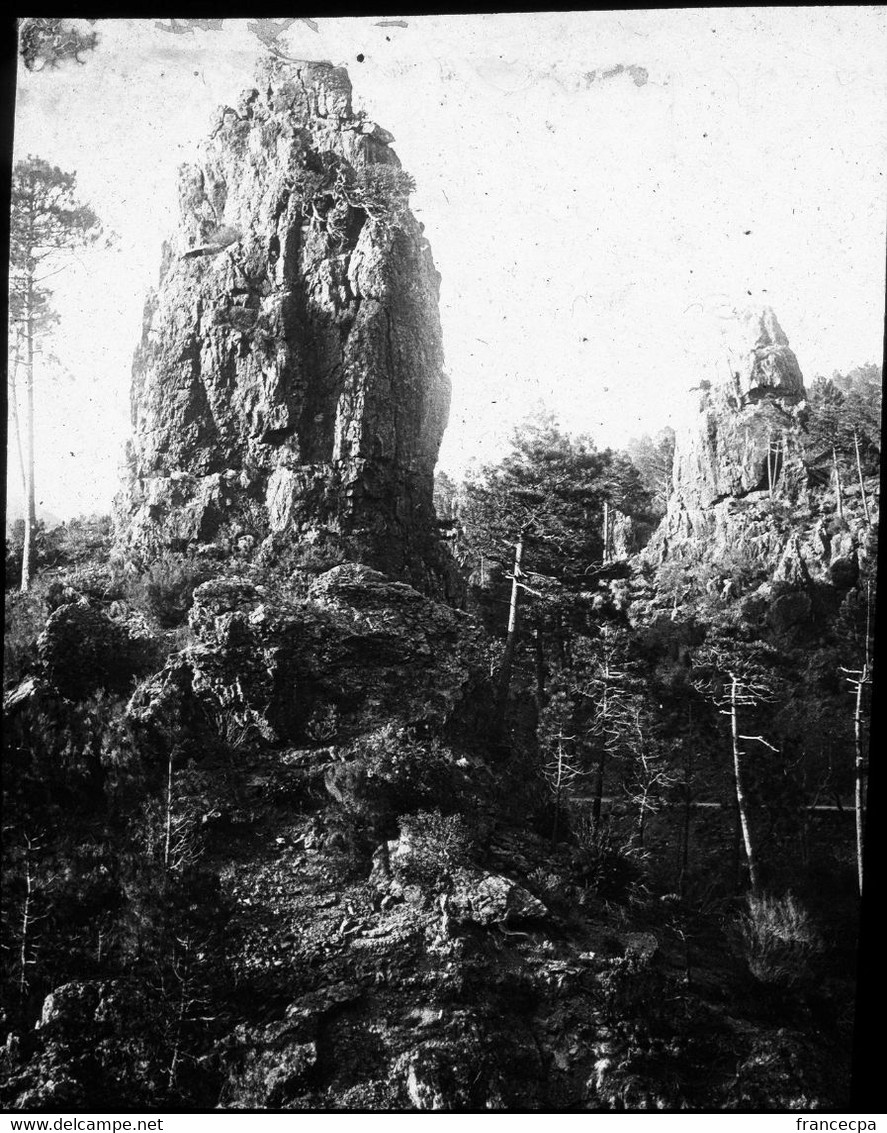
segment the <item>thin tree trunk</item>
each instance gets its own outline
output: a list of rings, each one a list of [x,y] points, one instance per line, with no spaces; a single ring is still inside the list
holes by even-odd
[[[609,506],[606,500],[603,506],[603,563],[607,564],[610,560],[609,551],[610,542],[609,535]]]
[[[839,518],[843,518],[843,501],[841,480],[837,460],[835,447],[832,445],[834,476],[835,474],[836,498],[837,511]]]
[[[855,815],[858,886],[861,897],[863,889],[863,855],[864,809],[865,804],[864,795],[864,757],[862,735],[862,715],[863,687],[867,677],[867,668],[864,667],[857,682],[854,721],[855,747]]]
[[[168,765],[167,800],[166,811],[165,833],[164,854],[164,875],[168,874],[170,863],[172,816],[173,802],[172,798],[173,780],[173,771],[174,749],[171,749],[169,756]]]
[[[187,977],[181,977],[179,1006],[177,1016],[175,1037],[171,1060],[168,1072],[167,1088],[171,1091],[174,1087],[176,1081],[182,1030],[186,1007]]]
[[[773,463],[772,461],[773,451],[772,428],[768,436],[767,470],[768,484],[768,491],[769,497],[772,501],[773,495]]]
[[[31,921],[30,911],[33,888],[33,877],[31,866],[30,847],[26,855],[25,876],[26,886],[22,917],[21,932],[19,994],[21,999],[24,1000],[27,988],[27,976],[29,933]]]
[[[23,502],[27,499],[27,482],[23,442],[21,432],[20,415],[18,401],[18,374],[19,364],[16,360],[12,376],[8,384],[10,399],[10,407],[15,431],[16,447],[21,481]]]
[[[599,840],[601,818],[604,776],[607,755],[606,740],[606,731],[601,740],[601,747],[597,769],[597,773],[592,806],[592,831],[595,842]],[[608,686],[609,672],[608,663],[605,661],[604,674],[604,682],[601,709],[601,717],[605,722],[608,712]]]
[[[519,613],[520,591],[519,580],[521,573],[521,564],[523,553],[523,533],[522,531],[515,546],[515,554],[506,642],[502,658],[497,695],[496,720],[496,732],[501,736],[504,726],[513,665],[517,642]]]
[[[559,830],[560,805],[561,795],[561,758],[559,755],[558,778],[555,790],[554,819],[552,828],[551,843],[553,849],[555,847]]]
[[[742,859],[743,854],[742,847],[742,831],[739,810],[736,804],[734,791],[734,797],[732,810],[734,820],[733,824],[732,855],[731,871],[734,879],[734,893],[738,893],[744,889],[745,880]]]
[[[730,713],[736,799],[747,862],[752,892],[756,894],[759,890],[759,882],[757,864],[752,842],[747,810],[747,806],[742,774],[740,739],[738,729],[738,679],[731,675],[731,709]]]
[[[685,745],[684,752],[684,807],[681,842],[680,861],[678,884],[678,895],[683,898],[689,855],[689,838],[692,796],[691,789],[692,765],[691,737],[688,733],[688,741]],[[691,718],[692,706],[688,706],[688,714]]]
[[[33,307],[31,291],[29,286],[27,329],[26,334],[26,372],[27,376],[26,393],[26,428],[27,450],[25,496],[25,523],[22,558],[21,592],[28,592],[32,570],[32,550],[34,533],[36,526],[34,471],[34,425],[33,320]]]
[[[857,469],[863,507],[864,515],[866,522],[870,523],[870,515],[868,505],[861,464],[858,436],[856,429],[854,429],[854,439]]]

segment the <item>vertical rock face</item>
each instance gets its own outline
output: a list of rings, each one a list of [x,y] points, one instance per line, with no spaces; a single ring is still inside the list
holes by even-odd
[[[793,499],[802,488],[803,475],[796,454],[797,413],[806,396],[799,364],[771,308],[749,313],[736,317],[727,356],[731,377],[720,384],[701,383],[697,422],[676,437],[672,493],[666,515],[645,554],[660,561],[674,551],[684,554],[689,548],[719,554],[733,547],[749,505],[769,497],[772,489],[783,499]],[[761,545],[761,553],[772,553],[772,547]]]
[[[345,70],[321,63],[265,63],[255,88],[244,93],[237,108],[223,107],[196,163],[180,170],[180,224],[165,250],[158,291],[147,302],[143,335],[133,365],[132,439],[125,487],[115,506],[120,550],[147,559],[167,548],[182,549],[226,535],[270,538],[278,545],[319,543],[431,592],[447,591],[448,564],[437,538],[432,500],[433,472],[449,409],[450,387],[444,371],[438,308],[439,281],[423,231],[406,206],[410,182],[390,146],[391,135],[352,110],[350,82]]]

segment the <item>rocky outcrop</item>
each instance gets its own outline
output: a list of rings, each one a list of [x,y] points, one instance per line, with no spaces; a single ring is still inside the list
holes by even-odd
[[[99,688],[122,691],[131,686],[133,677],[151,672],[157,665],[159,650],[145,619],[136,613],[114,619],[80,595],[76,601],[63,603],[51,613],[37,641],[37,655],[43,672],[63,696],[78,699]]]
[[[125,489],[116,504],[116,539],[122,553],[145,560],[168,548],[185,549],[226,537],[271,538],[273,550],[300,544],[332,544],[350,558],[409,581],[426,592],[446,593],[458,585],[437,536],[432,497],[434,467],[448,413],[451,386],[444,372],[438,309],[438,279],[428,243],[406,203],[411,184],[389,144],[393,137],[352,109],[347,72],[325,63],[289,63],[273,60],[235,107],[222,107],[197,161],[180,169],[180,227],[165,247],[159,289],[147,302],[142,340],[133,364],[132,435]]]
[[[498,875],[482,874],[477,871],[463,870],[455,876],[453,892],[446,897],[442,905],[448,924],[460,925],[471,924],[486,926],[498,924],[504,926],[510,918],[544,918],[548,916],[548,909],[525,889],[508,878]]]
[[[736,320],[733,349],[727,353],[732,377],[717,385],[701,382],[697,422],[676,436],[672,491],[666,516],[648,547],[647,556],[659,561],[692,543],[726,550],[733,540],[732,505],[741,500],[770,498],[771,488],[781,496],[796,497],[802,483],[795,441],[798,408],[806,398],[802,376],[795,356],[771,309],[767,308],[761,313],[744,315]]]
[[[128,710],[133,721],[150,728],[175,731],[187,726],[190,718],[210,716],[224,734],[254,734],[271,743],[291,743],[320,736],[326,728],[342,739],[384,725],[446,727],[450,722],[471,725],[467,702],[483,684],[483,654],[479,630],[468,615],[427,599],[412,588],[361,565],[347,563],[318,577],[305,601],[288,602],[245,579],[221,579],[205,583],[196,589],[189,623],[200,644],[177,655],[135,694]]]
[[[677,435],[672,489],[664,519],[641,555],[645,561],[657,565],[673,561],[688,565],[720,562],[745,567],[787,588],[802,589],[815,578],[845,589],[856,581],[859,557],[869,553],[877,512],[876,500],[871,500],[867,519],[858,503],[859,486],[846,486],[843,515],[838,514],[833,492],[811,486],[801,453],[801,425],[806,395],[798,362],[771,309],[736,319],[733,350],[727,351],[732,377],[718,384],[701,383],[697,421]],[[868,484],[867,492],[876,493],[876,485]]]

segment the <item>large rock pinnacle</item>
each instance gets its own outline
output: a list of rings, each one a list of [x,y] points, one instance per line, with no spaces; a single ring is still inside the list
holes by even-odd
[[[256,88],[243,93],[237,107],[222,107],[197,161],[180,170],[180,224],[164,251],[159,289],[147,302],[142,340],[133,363],[132,439],[126,485],[115,507],[119,546],[145,560],[168,548],[181,549],[228,536],[270,537],[273,545],[320,544],[432,592],[446,591],[447,561],[437,538],[432,500],[433,472],[448,413],[451,386],[444,372],[438,306],[439,280],[426,239],[406,203],[410,186],[385,131],[352,110],[350,81],[345,70],[321,63],[264,63]]]

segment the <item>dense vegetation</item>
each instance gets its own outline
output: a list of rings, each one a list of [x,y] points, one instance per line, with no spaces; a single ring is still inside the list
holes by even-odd
[[[449,716],[435,703],[414,727],[354,707],[353,676],[335,682],[335,663],[299,690],[306,707],[262,730],[229,699],[201,699],[183,677],[191,648],[207,649],[211,587],[261,588],[262,610],[297,611],[302,627],[375,659],[394,639],[375,607],[330,614],[316,597],[334,562],[299,547],[284,560],[233,540],[158,560],[143,574],[112,561],[110,522],[93,517],[35,533],[31,591],[6,594],[3,915],[6,1102],[22,1109],[130,1107],[409,1108],[482,1108],[491,1102],[458,1066],[475,1063],[500,1090],[498,1107],[539,1108],[541,1095],[514,1081],[545,1082],[547,1105],[579,1109],[838,1108],[847,1103],[859,882],[853,793],[864,794],[876,580],[880,373],[867,367],[814,385],[799,431],[811,493],[835,538],[852,528],[862,547],[855,573],[798,583],[744,553],[693,570],[636,556],[664,509],[663,472],[674,446],[667,434],[613,453],[536,416],[517,432],[511,453],[458,484],[441,477],[436,497],[480,624],[472,691]],[[441,1031],[419,1048],[405,1044],[394,1073],[360,1028],[359,1006],[378,997],[408,1014],[441,1011]],[[503,1031],[501,1066],[484,1044],[498,1017],[536,1013],[567,1035],[577,1048],[547,1069]],[[256,638],[225,614],[228,654],[248,657]],[[22,532],[6,536],[7,586],[20,574]],[[282,1011],[321,1029],[281,1039]],[[773,501],[772,524],[784,532],[805,521]]]

